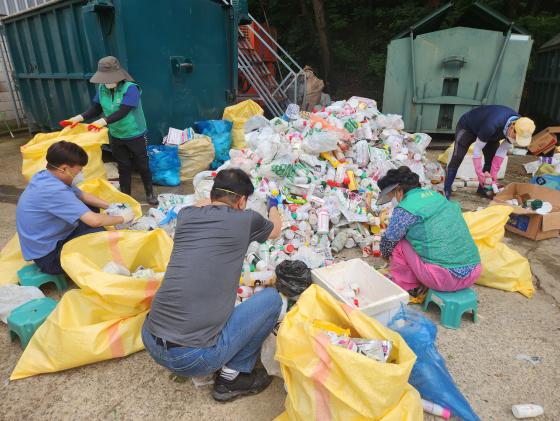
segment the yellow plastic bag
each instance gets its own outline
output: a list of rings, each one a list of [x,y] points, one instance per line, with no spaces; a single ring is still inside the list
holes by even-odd
[[[505,231],[504,227],[513,208],[507,206],[497,205],[475,212],[467,212],[463,214],[472,236],[478,248],[481,258],[482,272],[477,284],[507,291],[519,292],[529,298],[534,294],[534,287],[532,281],[532,274],[528,260],[516,251],[510,248],[502,242]]]
[[[214,159],[215,155],[214,147],[210,137],[203,135],[196,135],[195,138],[179,146],[179,157],[181,161],[180,177],[183,182],[192,180],[197,173],[207,170]]]
[[[49,147],[54,143],[63,140],[75,143],[82,147],[88,155],[88,163],[83,169],[83,175],[86,180],[100,178],[107,178],[102,160],[102,156],[101,145],[109,143],[107,129],[103,129],[99,132],[88,132],[86,124],[79,124],[74,128],[66,127],[62,131],[49,133],[40,133],[20,148],[23,160],[22,167],[22,174],[28,182],[34,174],[46,168],[46,154]]]
[[[16,233],[3,248],[0,253],[0,285],[13,284],[17,284],[19,280],[16,272],[25,266],[31,264],[31,262],[26,262],[22,255],[18,236]]]
[[[452,143],[447,149],[438,156],[438,161],[443,164],[447,165],[448,163],[448,158],[449,154],[453,152],[454,147],[455,143]],[[467,154],[472,154],[474,150],[474,142],[469,148]]]
[[[319,421],[330,420],[335,421],[358,420],[411,421],[424,419],[419,393],[407,382],[416,359],[415,355],[399,334],[387,328],[358,310],[336,300],[318,285],[312,285],[302,294],[297,303],[286,316],[279,329],[275,358],[280,362],[282,374],[288,394],[285,403],[286,410],[277,420]],[[332,323],[344,329],[350,329],[352,337],[393,340],[394,346],[390,359],[395,363],[381,363],[330,343],[324,331],[313,326],[315,320]]]
[[[17,271],[23,267],[32,263],[24,260],[20,247],[18,235],[16,233],[0,253],[0,285],[7,284],[18,284],[18,280]],[[79,186],[82,191],[90,193],[110,203],[125,203],[129,204],[137,217],[142,216],[141,206],[135,199],[119,191],[107,181],[102,179],[96,179],[83,182]]]
[[[125,203],[131,206],[134,213],[137,218],[142,216],[142,212],[140,203],[130,196],[121,192],[105,179],[94,179],[83,182],[77,186],[83,191],[92,194],[110,203]]]
[[[172,240],[162,229],[148,232],[136,231],[116,231],[96,233],[76,238],[64,246],[61,257],[62,267],[80,288],[68,291],[62,298],[53,312],[35,333],[16,366],[10,378],[15,380],[43,373],[54,372],[131,354],[142,349],[141,328],[154,296],[160,285],[162,279],[139,279],[103,272],[102,268],[111,260],[123,265],[133,271],[140,265],[160,273],[166,270],[172,248]]]
[[[241,149],[246,146],[245,139],[244,126],[247,120],[257,115],[262,115],[264,111],[257,103],[251,100],[247,100],[233,106],[225,107],[222,119],[231,121],[233,123],[232,136],[232,148]]]

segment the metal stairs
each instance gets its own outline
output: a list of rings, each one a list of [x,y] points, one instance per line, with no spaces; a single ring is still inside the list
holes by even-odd
[[[239,26],[238,33],[238,71],[249,84],[252,90],[245,89],[245,91],[237,95],[238,100],[252,99],[261,103],[271,116],[282,116],[288,104],[295,103],[301,106],[305,98],[305,73],[299,65],[276,41],[272,35],[249,14],[252,24]],[[272,57],[277,67],[276,72],[271,72],[271,68],[264,61],[259,53],[254,49],[254,44],[251,40],[258,40],[260,46],[268,56]]]

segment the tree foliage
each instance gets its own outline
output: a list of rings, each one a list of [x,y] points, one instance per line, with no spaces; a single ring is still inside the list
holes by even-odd
[[[369,94],[379,99],[384,77],[387,46],[392,37],[405,29],[447,2],[438,0],[323,0],[329,40],[331,71],[330,82],[331,92],[339,97],[355,94]],[[254,16],[263,21],[267,19],[270,25],[277,28],[279,41],[301,64],[308,64],[317,70],[320,76],[323,72],[318,33],[316,27],[312,0],[249,0],[250,11]],[[518,25],[528,30],[535,40],[533,52],[537,51],[538,47],[560,32],[560,1],[544,0],[486,0],[484,3],[511,19]],[[447,16],[442,28],[454,26],[462,11],[471,5],[471,0],[455,0],[455,7]]]

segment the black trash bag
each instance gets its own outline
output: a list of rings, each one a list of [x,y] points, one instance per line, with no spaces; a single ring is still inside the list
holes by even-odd
[[[276,286],[277,290],[288,298],[292,298],[298,296],[308,288],[311,284],[311,270],[304,262],[297,260],[284,260],[277,266],[275,271],[276,275]]]

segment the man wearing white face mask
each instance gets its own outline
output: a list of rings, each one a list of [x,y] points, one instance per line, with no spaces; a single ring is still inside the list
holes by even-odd
[[[111,149],[118,166],[120,188],[123,193],[131,195],[131,177],[133,165],[137,168],[141,176],[145,191],[147,202],[152,205],[159,204],[153,192],[152,177],[149,168],[146,148],[147,144],[147,128],[141,101],[141,88],[113,56],[108,56],[99,60],[97,71],[89,81],[98,84],[92,107],[85,112],[60,122],[61,126],[75,125],[82,121],[87,120],[103,115],[103,116],[89,125],[87,130],[98,131],[107,126],[109,130]]]
[[[60,254],[64,244],[74,238],[87,234],[104,230],[103,226],[110,226],[130,222],[134,217],[132,210],[124,216],[110,216],[93,211],[109,207],[109,203],[89,193],[82,191],[74,185],[82,169],[88,162],[88,155],[79,145],[64,141],[59,141],[50,146],[46,154],[47,168],[35,174],[20,197],[16,209],[16,225],[23,257],[28,261],[33,260],[43,273],[56,274],[64,273],[60,264]]]

